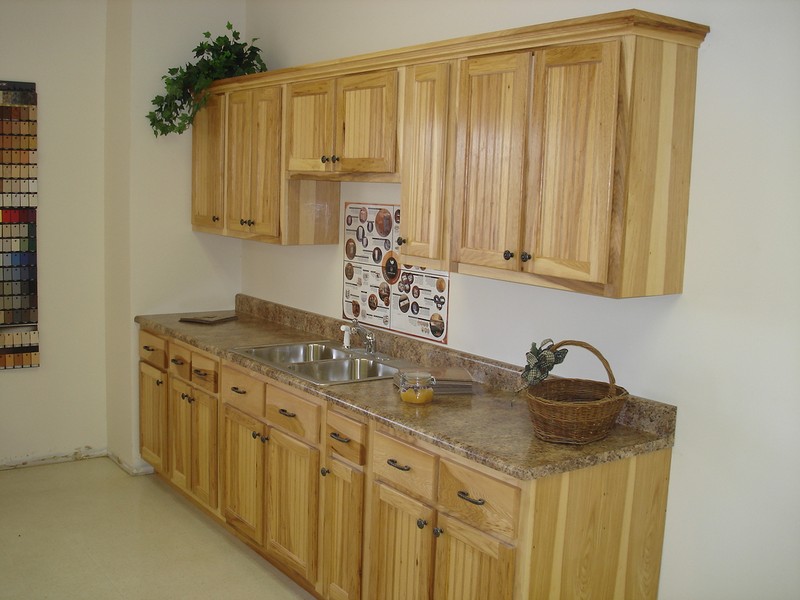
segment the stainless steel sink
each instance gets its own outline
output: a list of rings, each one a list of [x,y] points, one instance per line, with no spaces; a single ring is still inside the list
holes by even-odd
[[[333,384],[387,378],[391,377],[399,370],[381,361],[367,358],[344,358],[291,364],[287,366],[287,370],[307,379],[320,383]]]
[[[368,353],[360,349],[347,349],[333,341],[315,341],[313,342],[292,343],[233,348],[233,352],[320,385],[329,385],[359,382],[391,378],[402,367],[411,366],[402,361],[398,361],[379,353]]]

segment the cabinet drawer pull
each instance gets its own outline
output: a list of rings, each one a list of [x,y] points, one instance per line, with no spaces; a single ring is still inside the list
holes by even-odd
[[[485,500],[481,498],[476,499],[471,497],[468,492],[464,491],[458,491],[457,494],[459,498],[466,501],[476,505],[481,506],[485,504]]]
[[[196,376],[204,378],[208,377],[208,373],[204,371],[197,369],[193,369],[193,374],[198,375]]]
[[[296,413],[294,413],[290,412],[283,408],[282,408],[277,412],[282,415],[289,418],[293,418],[296,417]]]
[[[332,432],[330,435],[331,438],[337,441],[345,444],[351,442],[350,438],[345,437],[341,436],[342,435],[337,432]]]
[[[237,394],[243,395],[247,393],[246,390],[241,389],[236,386],[233,386],[229,389],[231,389],[231,391]]]
[[[182,360],[177,358],[173,358],[170,362],[175,365],[181,366],[185,364],[186,363]]]
[[[149,352],[153,352],[157,349],[153,347],[148,345],[144,345],[143,348],[145,351]]]
[[[387,464],[399,470],[406,472],[411,470],[411,466],[407,465],[400,465],[395,459],[391,458],[387,460]]]

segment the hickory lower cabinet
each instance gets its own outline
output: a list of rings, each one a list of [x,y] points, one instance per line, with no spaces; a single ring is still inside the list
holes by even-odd
[[[152,466],[157,473],[164,473],[169,469],[168,456],[167,423],[168,418],[166,356],[167,343],[165,339],[145,331],[139,331],[139,443],[141,457]]]
[[[232,365],[224,365],[222,372],[224,415],[222,461],[222,513],[228,523],[251,542],[263,553],[313,585],[316,581],[318,552],[317,544],[319,491],[319,440],[322,407],[316,402],[288,392],[273,382],[238,369]]]

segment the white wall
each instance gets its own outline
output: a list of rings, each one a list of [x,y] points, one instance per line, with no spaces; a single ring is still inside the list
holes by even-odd
[[[103,284],[104,253],[103,204],[104,151],[103,142],[105,3],[100,0],[83,0],[68,3],[3,0],[0,21],[0,75],[1,79],[36,82],[38,95],[39,193],[37,261],[38,265],[41,368],[0,372],[0,465],[76,452],[89,454],[106,449],[105,368]]]
[[[679,406],[660,594],[664,600],[790,599],[800,597],[800,400],[799,237],[800,80],[798,76],[800,3],[787,1],[674,0],[668,3],[642,0],[635,7],[710,25],[712,30],[700,51],[685,292],[680,296],[619,301],[454,275],[451,288],[450,347],[520,364],[532,340],[579,338],[597,345],[609,359],[619,381],[634,393]],[[306,0],[275,2],[248,0],[249,33],[259,36],[269,67],[275,68],[553,20],[630,8],[630,1],[538,0],[368,2],[339,0],[333,4]],[[334,316],[340,316],[342,247],[275,248],[246,242],[243,247],[243,292]],[[399,193],[379,185],[342,184],[342,200],[398,201]],[[602,371],[575,351],[559,373],[602,378]]]

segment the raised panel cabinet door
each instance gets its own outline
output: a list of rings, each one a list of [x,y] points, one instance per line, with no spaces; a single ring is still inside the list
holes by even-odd
[[[436,539],[434,597],[438,600],[511,600],[513,592],[515,556],[514,547],[446,515],[439,513],[437,525],[439,533]]]
[[[191,421],[191,453],[190,486],[191,491],[196,497],[210,508],[215,509],[218,504],[218,445],[217,441],[218,433],[218,401],[216,397],[195,388],[193,394]]]
[[[280,238],[281,174],[281,87],[274,86],[253,91],[252,111],[253,111],[251,180],[250,217],[255,223],[250,230],[257,234],[274,238]]]
[[[147,363],[139,362],[139,424],[140,452],[142,459],[152,465],[156,472],[165,473],[168,466],[168,454],[167,427],[168,411],[166,373],[157,369]]]
[[[196,114],[192,126],[192,226],[222,231],[224,224],[224,123],[225,98],[223,94],[209,94],[206,105]]]
[[[335,156],[332,169],[347,172],[394,172],[396,151],[398,75],[396,70],[385,71],[341,77],[336,80]]]
[[[525,137],[531,63],[531,53],[518,53],[474,58],[462,61],[459,85],[459,128],[457,138],[457,149],[460,159],[457,163],[456,204],[460,221],[455,224],[459,230],[458,261],[474,265],[514,270],[519,268],[521,218],[524,182]]]
[[[546,276],[562,277],[580,281],[605,283],[607,279],[614,176],[614,157],[619,76],[620,47],[618,40],[600,43],[553,48],[536,53],[530,135],[531,176],[530,197],[527,209],[525,246],[533,258],[522,266],[525,271]]]
[[[367,597],[384,600],[427,600],[431,599],[434,509],[383,484],[375,484],[373,491],[373,501],[370,554],[366,557],[369,565],[369,593]]]
[[[327,171],[332,169],[331,156],[333,152],[333,121],[335,82],[331,79],[291,84],[287,85],[287,129],[286,135],[287,167],[289,171]]]
[[[227,97],[227,125],[225,165],[226,178],[225,187],[226,211],[226,225],[229,230],[243,232],[250,232],[248,220],[252,219],[250,212],[251,182],[253,107],[253,90],[231,92]]]
[[[401,252],[403,256],[439,259],[443,257],[445,194],[445,179],[448,124],[448,110],[450,98],[450,63],[439,63],[411,66],[406,69],[403,126],[403,157],[401,163],[401,237],[403,241]]]
[[[330,600],[361,600],[362,551],[362,529],[364,486],[364,476],[362,472],[345,464],[334,458],[330,458],[323,473],[322,484],[322,499],[321,530],[323,595]]]
[[[267,505],[266,547],[268,552],[295,570],[310,582],[316,581],[318,514],[319,498],[319,451],[312,447],[276,429],[272,429],[268,444]]]
[[[264,537],[264,484],[266,453],[266,430],[262,423],[240,412],[229,405],[225,405],[224,416],[222,466],[223,479],[222,490],[222,512],[228,523],[259,546],[263,545]]]
[[[191,445],[192,405],[194,401],[194,390],[188,384],[176,379],[171,379],[169,389],[169,451],[172,458],[170,462],[170,478],[173,483],[186,491],[190,491],[191,463]]]

